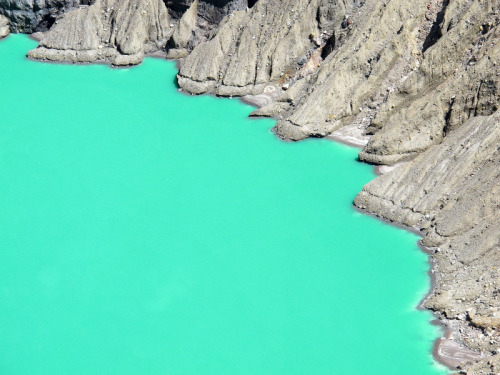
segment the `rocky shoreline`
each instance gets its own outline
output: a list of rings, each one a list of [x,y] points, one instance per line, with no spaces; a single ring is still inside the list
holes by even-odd
[[[500,371],[500,241],[496,229],[500,223],[500,174],[497,167],[499,162],[500,126],[500,3],[496,0],[418,0],[410,2],[399,0],[264,0],[252,1],[230,0],[103,0],[48,2],[46,9],[33,10],[27,0],[17,0],[15,13],[10,1],[0,0],[0,13],[8,16],[15,30],[41,30],[39,47],[28,54],[33,59],[73,62],[106,62],[116,65],[139,64],[147,53],[161,51],[171,58],[181,58],[178,82],[183,90],[194,94],[209,93],[224,96],[238,96],[258,107],[251,115],[273,117],[279,121],[273,131],[284,140],[296,141],[309,137],[327,137],[361,147],[360,160],[375,164],[383,174],[365,186],[353,203],[362,211],[415,230],[424,236],[422,242],[430,254],[433,288],[421,306],[433,311],[447,329],[447,336],[436,345],[435,354],[441,362],[466,374],[494,374]]]

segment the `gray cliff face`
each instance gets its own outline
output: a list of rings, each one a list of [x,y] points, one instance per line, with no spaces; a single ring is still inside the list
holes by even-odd
[[[146,53],[169,50],[169,56],[174,58],[183,57],[198,44],[208,38],[224,16],[238,9],[246,8],[246,1],[236,0],[231,1],[213,0],[208,1],[198,0],[155,0],[151,1],[139,0],[93,0],[91,5],[68,10],[61,18],[56,20],[53,27],[41,36],[39,48],[29,52],[30,58],[55,61],[83,62],[106,61],[114,65],[133,65],[141,62]]]
[[[45,31],[51,27],[56,19],[71,9],[85,5],[92,5],[97,0],[0,0],[0,14],[5,16],[10,19],[12,31],[17,32],[32,33],[38,31]],[[200,16],[208,21],[212,23],[218,23],[225,15],[234,10],[240,10],[245,8],[247,4],[247,0],[201,0],[199,8]],[[169,10],[170,14],[173,19],[179,19],[195,0],[163,0]]]
[[[235,11],[239,11],[247,9],[247,0],[212,0],[208,1],[198,0],[192,0],[179,2],[169,1],[165,2],[171,14],[179,20],[175,24],[173,33],[166,47],[169,58],[181,58],[185,57],[199,44],[210,38],[218,27],[224,17]],[[182,7],[182,11],[178,10]]]
[[[223,17],[236,10],[242,10],[247,8],[247,0],[200,0],[198,6],[198,13],[199,17],[212,24],[217,24],[221,21]],[[165,0],[165,3],[173,18],[180,19],[196,0]]]
[[[458,128],[470,118],[491,115],[499,108],[500,82],[498,61],[500,60],[500,43],[499,14],[500,4],[497,0],[474,2],[461,0],[452,2],[444,8],[443,19],[439,26],[439,38],[434,45],[424,50],[421,61],[416,71],[395,91],[389,95],[388,99],[377,114],[368,131],[374,134],[366,148],[360,155],[361,159],[375,163],[390,164],[409,159],[433,145],[439,144],[448,133]]]
[[[197,47],[183,63],[179,75],[179,84],[188,91],[196,93],[211,92],[221,95],[237,95],[260,94],[267,85],[288,89],[275,102],[255,113],[280,119],[274,131],[285,139],[298,140],[311,136],[326,136],[345,126],[357,126],[372,137],[360,155],[360,159],[379,164],[392,164],[411,159],[431,146],[440,143],[445,135],[462,124],[471,117],[491,114],[498,109],[498,14],[500,5],[497,0],[472,1],[468,0],[400,1],[277,1],[260,1],[248,12],[236,12],[222,22],[219,32],[209,41]],[[348,22],[342,22],[344,15],[350,15]]]
[[[291,0],[271,0],[258,2],[249,10],[234,12],[223,20],[216,35],[210,40],[194,49],[181,66],[179,77],[179,84],[188,91],[196,93],[212,92],[223,96],[254,94],[259,94],[271,81],[276,83],[286,80],[296,69],[301,60],[307,61],[317,48],[317,44],[321,33],[335,23],[340,23],[345,8],[342,2]]]
[[[0,0],[0,13],[10,19],[12,31],[30,33],[37,31],[43,31],[51,27],[57,17],[72,8],[82,5],[88,4],[94,0]]]
[[[91,62],[105,60],[109,61],[116,65],[130,65],[140,63],[146,53],[156,51],[164,46],[171,33],[168,11],[162,0],[97,0],[93,5],[72,9],[56,22],[52,28],[42,36],[39,47],[29,52],[28,57],[56,61]]]
[[[395,222],[422,229],[424,234],[423,244],[433,251],[433,273],[437,275],[435,288],[425,302],[426,307],[440,313],[450,326],[456,328],[455,337],[476,352],[487,354],[498,352],[500,345],[498,334],[500,327],[500,272],[500,246],[498,230],[500,223],[500,172],[498,168],[500,161],[500,111],[490,116],[476,116],[445,137],[442,143],[421,154],[412,161],[398,166],[395,170],[376,179],[366,185],[355,201],[356,206]],[[485,370],[490,368],[484,360],[477,368]],[[495,359],[498,366],[500,358]]]

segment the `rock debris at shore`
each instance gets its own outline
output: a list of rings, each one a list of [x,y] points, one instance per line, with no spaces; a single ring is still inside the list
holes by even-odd
[[[257,1],[225,0],[100,0],[84,2],[47,2],[46,9],[22,17],[14,11],[11,1],[0,0],[0,13],[7,15],[16,31],[43,29],[42,14],[66,13],[56,19],[49,31],[42,34],[40,46],[28,54],[32,58],[76,62],[107,61],[116,65],[138,64],[148,52],[162,51],[172,58],[182,58],[178,78],[180,88],[195,94],[208,93],[224,96],[246,96],[246,100],[260,106],[252,115],[274,117],[279,121],[273,130],[281,138],[294,141],[325,136],[359,138],[361,160],[393,168],[367,185],[354,201],[356,206],[385,219],[421,230],[424,244],[430,249],[435,286],[423,304],[435,312],[451,331],[444,341],[447,365],[461,368],[463,374],[500,373],[500,237],[497,229],[500,223],[500,115],[498,111],[500,103],[500,2],[496,0],[261,0]],[[26,11],[28,0],[19,0],[14,7]]]

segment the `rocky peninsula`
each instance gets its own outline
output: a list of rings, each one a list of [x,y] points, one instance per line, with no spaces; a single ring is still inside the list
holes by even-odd
[[[29,57],[43,60],[77,62],[105,61],[114,65],[139,64],[147,54],[160,52],[172,58],[181,58],[178,82],[182,89],[193,94],[211,93],[222,96],[240,96],[260,107],[251,115],[272,117],[279,120],[273,131],[284,140],[297,141],[310,137],[332,137],[361,145],[360,160],[380,166],[386,173],[369,183],[356,198],[354,204],[363,211],[419,231],[423,237],[422,243],[430,253],[434,286],[422,306],[433,311],[449,331],[436,350],[439,360],[463,374],[495,374],[500,372],[500,237],[497,229],[500,224],[500,157],[498,145],[500,141],[500,2],[496,0],[244,0],[135,0],[47,1],[40,7],[27,0],[0,0],[0,13],[9,18],[12,31],[39,32],[40,46],[29,52]],[[7,24],[0,15],[0,37]]]

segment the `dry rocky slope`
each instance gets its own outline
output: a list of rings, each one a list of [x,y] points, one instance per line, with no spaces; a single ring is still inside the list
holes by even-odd
[[[422,231],[424,244],[430,250],[435,286],[423,305],[435,312],[451,331],[437,351],[440,359],[452,367],[461,366],[463,374],[500,374],[500,237],[497,230],[500,219],[500,114],[498,110],[500,103],[500,0],[261,0],[257,1],[229,0],[96,0],[94,4],[69,11],[41,39],[40,47],[29,54],[34,58],[73,61],[106,60],[118,65],[139,63],[146,52],[162,50],[172,57],[184,57],[177,80],[183,89],[195,94],[210,93],[226,96],[243,96],[260,106],[252,115],[273,117],[279,120],[273,131],[287,141],[334,135],[358,137],[364,145],[359,159],[376,164],[394,166],[392,170],[368,184],[355,200],[356,206],[381,217]]]
[[[211,40],[196,47],[180,66],[179,85],[192,93],[210,92],[220,95],[268,95],[270,100],[258,101],[266,105],[254,112],[255,116],[272,116],[279,120],[274,130],[283,139],[298,140],[313,136],[326,136],[341,130],[370,137],[360,154],[361,160],[384,165],[398,165],[393,171],[369,183],[355,200],[356,206],[381,217],[422,231],[424,245],[431,250],[435,286],[423,305],[437,313],[450,330],[450,336],[437,351],[442,361],[452,367],[460,366],[472,374],[500,373],[500,322],[500,236],[497,231],[500,217],[500,173],[499,166],[500,122],[500,21],[498,0],[332,1],[311,0],[281,1],[259,1],[250,11],[234,13],[223,21],[218,32]]]

